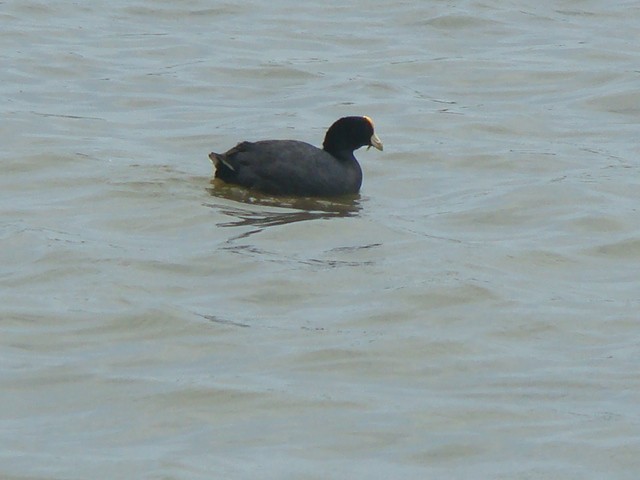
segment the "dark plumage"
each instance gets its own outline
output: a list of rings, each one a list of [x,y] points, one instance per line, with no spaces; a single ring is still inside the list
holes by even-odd
[[[304,142],[293,140],[268,140],[253,142],[242,142],[223,154],[212,153],[208,155],[215,167],[215,177],[228,183],[240,185],[264,193],[276,195],[309,196],[334,196],[358,193],[362,182],[362,171],[353,153],[357,149],[363,146],[374,147],[382,151],[383,145],[375,133],[372,120],[367,117],[344,117],[335,122],[327,132],[321,149]]]

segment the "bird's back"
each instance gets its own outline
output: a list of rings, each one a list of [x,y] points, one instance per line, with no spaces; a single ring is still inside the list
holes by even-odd
[[[255,142],[242,142],[223,154],[212,153],[210,157],[216,167],[216,177],[228,182],[241,185],[268,193],[285,195],[324,196],[357,193],[360,187],[362,179],[361,169],[355,160],[351,161],[339,160],[325,151],[304,142],[292,140],[267,140]]]

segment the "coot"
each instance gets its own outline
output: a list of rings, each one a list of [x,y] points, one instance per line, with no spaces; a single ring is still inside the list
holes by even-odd
[[[382,151],[384,146],[374,131],[373,121],[367,116],[351,116],[339,119],[328,129],[321,149],[301,141],[291,140],[266,140],[254,142],[242,142],[223,154],[211,153],[209,156],[215,168],[215,177],[228,183],[240,185],[250,189],[273,195],[308,196],[334,196],[358,193],[362,183],[362,171],[353,151],[363,146],[373,147]]]

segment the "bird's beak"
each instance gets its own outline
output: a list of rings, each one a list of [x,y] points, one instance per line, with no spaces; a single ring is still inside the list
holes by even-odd
[[[368,149],[372,146],[377,149],[381,151],[383,151],[383,143],[375,133],[373,133],[370,140],[370,144],[368,147]]]

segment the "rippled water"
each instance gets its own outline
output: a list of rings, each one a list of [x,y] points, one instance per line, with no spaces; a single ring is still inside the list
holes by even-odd
[[[144,478],[148,479],[281,478],[635,479],[640,468],[639,306],[640,221],[638,217],[639,35],[638,2],[400,2],[244,2],[172,1],[52,2],[0,1],[2,148],[0,246],[0,477],[10,479]],[[210,181],[209,150],[223,151],[242,139],[295,138],[320,145],[326,127],[340,116],[355,114],[372,116],[386,151],[358,151],[366,179],[357,199],[321,201],[263,198]]]

